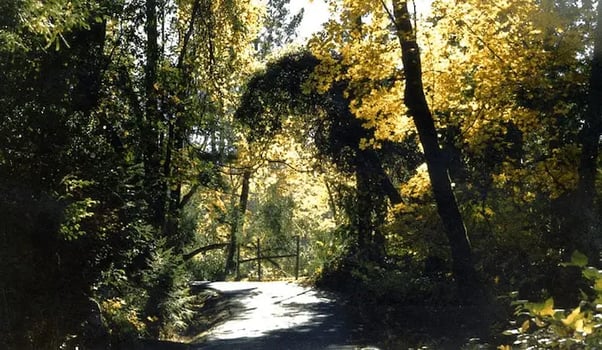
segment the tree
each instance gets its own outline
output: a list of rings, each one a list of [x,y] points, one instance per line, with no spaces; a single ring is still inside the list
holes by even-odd
[[[275,53],[285,45],[290,44],[303,17],[303,10],[291,17],[288,8],[290,0],[269,0],[266,5],[266,11],[262,23],[263,27],[254,42],[255,49],[261,59],[265,60],[268,55]],[[244,219],[249,198],[249,189],[252,175],[261,164],[261,159],[259,162],[247,159],[243,165],[241,191],[238,203],[233,206],[233,211],[230,235],[230,241],[227,252],[225,271],[226,275],[232,273],[235,266],[234,256],[238,245],[238,237],[242,231],[242,224]],[[239,141],[239,149],[241,152],[244,148],[245,140]],[[241,160],[246,157],[242,154],[240,156]]]
[[[248,84],[236,117],[250,127],[251,142],[272,140],[286,130],[303,131],[299,133],[286,135],[297,137],[299,143],[315,145],[319,157],[325,161],[335,163],[342,171],[356,175],[357,196],[353,200],[355,206],[349,206],[348,214],[353,223],[356,241],[355,252],[364,258],[380,261],[384,258],[384,240],[380,227],[383,222],[386,211],[382,204],[388,199],[395,204],[401,203],[401,198],[385,169],[379,154],[374,149],[362,149],[362,141],[373,137],[374,130],[362,127],[361,122],[352,116],[348,99],[344,95],[344,84],[335,85],[323,95],[305,89],[311,82],[311,74],[320,62],[309,53],[296,53],[285,57],[269,65],[265,73],[257,74]],[[295,125],[290,130],[286,125]]]
[[[448,161],[440,149],[437,133],[432,114],[426,100],[422,79],[422,68],[419,49],[407,2],[395,0],[393,4],[393,14],[398,38],[401,46],[405,80],[404,102],[408,109],[408,113],[412,116],[424,150],[428,172],[439,214],[442,220],[451,248],[453,264],[453,271],[462,290],[471,293],[476,286],[476,277],[470,244],[461,214],[453,192],[450,178],[448,172]]]
[[[340,61],[345,68],[341,70],[341,64],[331,59],[332,44],[322,45],[316,41],[312,47],[323,63],[315,73],[318,88],[324,90],[343,76],[349,80],[345,93],[352,98],[352,111],[363,123],[364,127],[372,127],[376,129],[374,138],[369,139],[365,147],[369,147],[381,140],[400,140],[412,126],[402,117],[406,114],[412,118],[422,146],[437,207],[447,235],[452,253],[453,271],[460,287],[469,292],[476,284],[476,276],[473,264],[470,244],[452,188],[448,172],[448,160],[440,148],[436,126],[424,92],[421,60],[416,33],[405,1],[393,1],[391,11],[383,1],[379,4],[349,3],[342,6],[341,22],[327,24],[328,35],[337,47],[342,57]],[[403,74],[396,69],[400,62],[393,56],[391,52],[400,52],[403,66]],[[389,39],[391,23],[395,26],[394,34],[398,41],[398,46]],[[359,51],[363,57],[353,57],[352,52]],[[380,59],[377,69],[373,69],[374,65]],[[379,44],[369,46],[375,42]]]
[[[72,341],[82,344],[82,323],[90,314],[86,298],[98,299],[101,304],[115,299],[128,300],[127,313],[135,315],[120,329],[141,332],[147,327],[156,334],[171,329],[172,318],[164,317],[155,322],[155,316],[166,316],[152,304],[171,305],[175,294],[182,297],[186,288],[179,268],[183,248],[190,240],[192,231],[181,226],[184,206],[189,205],[192,193],[183,190],[218,184],[215,168],[233,149],[227,140],[228,125],[221,125],[219,130],[211,124],[231,108],[236,85],[248,66],[258,15],[257,9],[246,2],[229,1],[218,4],[212,1],[158,2],[150,0],[138,3],[59,1],[49,3],[13,2],[2,6],[10,16],[2,19],[0,53],[2,57],[2,123],[0,133],[6,141],[0,156],[1,187],[7,191],[0,204],[9,214],[2,224],[3,234],[15,249],[2,246],[2,252],[18,269],[3,265],[2,271],[11,281],[1,288],[11,307],[2,306],[2,312],[7,311],[5,340],[8,348],[59,348],[71,333],[81,335]],[[67,304],[73,305],[70,313],[56,312]],[[32,222],[27,225],[12,225],[18,222]],[[15,229],[3,230],[10,223]]]
[[[583,217],[578,222],[579,234],[584,235],[581,240],[587,242],[585,249],[592,262],[600,263],[599,255],[601,242],[600,233],[596,234],[596,230],[600,231],[599,227],[600,221],[596,216],[596,205],[595,201],[596,191],[596,178],[598,171],[598,161],[600,137],[602,130],[602,2],[597,3],[597,20],[594,38],[593,56],[591,62],[591,70],[589,78],[589,88],[587,102],[587,108],[585,112],[583,125],[580,131],[579,138],[581,146],[581,155],[578,170],[579,178],[576,192],[578,212],[583,213]]]

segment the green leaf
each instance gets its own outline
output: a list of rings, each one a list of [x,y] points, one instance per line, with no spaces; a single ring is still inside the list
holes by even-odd
[[[582,270],[582,275],[586,278],[591,281],[595,281],[602,278],[602,273],[597,269],[592,267],[588,267]]]
[[[594,287],[595,291],[599,293],[602,292],[602,279],[596,279],[594,285]]]
[[[577,250],[576,250],[572,253],[571,260],[571,265],[580,267],[584,267],[588,264],[588,259],[586,255]]]
[[[548,298],[545,302],[539,303],[527,303],[525,306],[531,313],[535,315],[544,317],[547,316],[554,316],[555,312],[554,307],[554,302],[553,298]]]

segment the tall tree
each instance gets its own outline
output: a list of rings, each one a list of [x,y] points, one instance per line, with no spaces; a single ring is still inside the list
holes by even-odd
[[[145,31],[146,37],[145,56],[146,60],[144,70],[144,86],[145,96],[144,103],[145,117],[144,122],[140,124],[141,129],[142,141],[144,145],[143,152],[143,157],[145,172],[145,186],[149,204],[152,212],[150,214],[154,225],[159,228],[163,226],[165,212],[164,191],[163,184],[165,180],[161,177],[160,170],[161,153],[159,147],[159,132],[158,127],[161,123],[159,109],[159,84],[157,72],[160,57],[159,44],[159,23],[157,14],[158,10],[156,0],[147,0],[145,3]]]
[[[301,52],[286,56],[275,62],[268,64],[267,71],[256,75],[248,84],[237,114],[238,118],[251,128],[250,139],[272,142],[281,132],[290,137],[295,137],[300,144],[312,144],[316,146],[317,157],[327,162],[335,164],[341,171],[356,176],[356,192],[351,204],[347,206],[347,213],[352,224],[355,244],[353,253],[372,261],[383,261],[385,250],[385,241],[381,229],[386,213],[386,200],[398,205],[402,200],[398,191],[385,170],[381,157],[382,153],[374,149],[361,147],[363,140],[374,138],[374,129],[363,127],[361,122],[352,114],[349,100],[345,95],[346,82],[334,85],[323,95],[305,87],[312,83],[311,74],[320,63],[318,59],[309,53]],[[399,150],[395,145],[388,144],[389,148]]]
[[[587,102],[587,107],[579,137],[581,145],[581,155],[578,170],[579,178],[577,188],[577,211],[584,216],[578,221],[580,230],[579,234],[585,236],[578,239],[587,242],[587,252],[592,262],[600,265],[600,249],[602,245],[602,238],[599,231],[600,218],[597,216],[595,199],[596,195],[596,178],[598,171],[598,162],[600,138],[602,130],[602,1],[597,2],[597,21],[594,34],[594,43],[589,82],[589,88]]]
[[[460,287],[464,292],[469,292],[476,287],[476,277],[470,244],[464,224],[452,187],[448,171],[449,161],[441,150],[433,117],[425,96],[422,78],[422,68],[420,52],[407,1],[393,0],[393,12],[396,28],[396,33],[401,46],[403,65],[405,80],[404,102],[408,109],[408,113],[412,116],[423,147],[430,180],[438,210],[448,238],[452,255],[453,271]]]

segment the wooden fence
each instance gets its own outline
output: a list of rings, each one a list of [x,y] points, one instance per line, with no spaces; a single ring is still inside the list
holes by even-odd
[[[298,279],[299,275],[300,261],[300,237],[295,235],[296,242],[296,246],[295,253],[289,254],[267,255],[262,254],[260,238],[256,242],[256,247],[250,249],[255,249],[256,257],[245,259],[240,259],[241,248],[250,248],[239,245],[237,249],[236,280],[240,279],[240,266],[241,264],[255,261],[257,270],[258,280],[261,281],[262,277],[262,260],[268,261],[272,264],[281,269],[278,264],[274,262],[275,259],[288,258],[295,258],[295,279]]]

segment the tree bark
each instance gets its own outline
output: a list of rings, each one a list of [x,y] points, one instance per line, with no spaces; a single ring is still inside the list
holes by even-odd
[[[251,170],[248,169],[244,171],[243,175],[241,192],[238,205],[234,210],[233,219],[231,224],[230,241],[228,248],[225,270],[225,274],[227,275],[233,272],[236,265],[234,258],[238,242],[237,235],[239,234],[247,207],[251,174]]]
[[[453,272],[461,294],[465,296],[472,295],[477,284],[470,242],[463,221],[451,184],[448,172],[448,165],[439,145],[433,117],[425,97],[422,79],[422,71],[420,54],[406,1],[393,0],[393,12],[398,38],[401,44],[405,81],[404,102],[416,126],[424,151],[430,179],[439,215],[442,221],[451,248],[452,264]]]
[[[365,162],[369,164],[372,169],[373,176],[376,182],[380,187],[380,191],[389,198],[389,200],[392,205],[402,204],[403,200],[398,190],[395,186],[386,172],[381,161],[378,156],[374,150],[367,149],[367,150],[362,151],[361,157]]]
[[[157,0],[147,0],[145,4],[145,13],[146,17],[145,30],[147,38],[145,52],[146,56],[145,71],[145,79],[144,84],[146,97],[145,102],[145,119],[140,127],[143,147],[143,158],[145,173],[145,189],[146,195],[151,212],[150,216],[152,224],[159,229],[163,228],[165,217],[165,200],[164,179],[161,178],[160,156],[158,127],[159,119],[157,72],[159,57],[157,9]]]
[[[596,214],[595,206],[597,162],[599,151],[599,142],[602,129],[602,1],[598,1],[597,8],[597,23],[594,35],[594,50],[590,75],[588,103],[583,125],[579,135],[582,150],[578,169],[579,179],[576,193],[577,207],[575,213],[579,213],[580,219],[575,221],[579,223],[577,228],[579,237],[573,237],[579,242],[583,242],[581,249],[587,254],[591,262],[600,265],[599,249],[602,245],[602,238],[595,234],[599,220]]]

